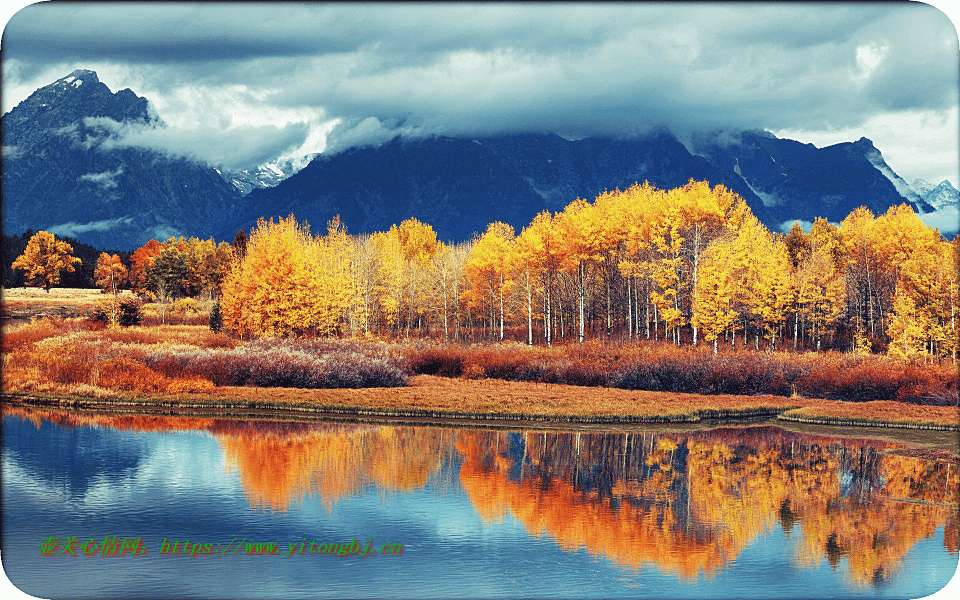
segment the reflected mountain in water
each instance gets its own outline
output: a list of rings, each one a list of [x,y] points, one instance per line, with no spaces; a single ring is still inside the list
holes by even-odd
[[[85,427],[64,427],[56,420],[34,418],[33,420],[9,420],[4,428],[4,446],[11,458],[24,472],[73,499],[81,498],[94,486],[96,480],[118,481],[136,472],[147,452],[147,446],[136,441],[117,437],[114,430]]]

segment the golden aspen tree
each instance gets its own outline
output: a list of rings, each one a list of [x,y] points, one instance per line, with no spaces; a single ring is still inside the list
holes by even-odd
[[[702,329],[704,341],[713,343],[713,351],[716,355],[718,337],[737,320],[738,314],[734,308],[736,278],[734,274],[737,267],[734,244],[728,239],[717,239],[703,251],[700,263],[700,273],[694,288],[691,324],[695,327]]]
[[[619,268],[626,252],[625,239],[634,209],[631,205],[631,196],[617,190],[613,192],[604,192],[595,199],[593,206],[595,212],[594,219],[597,224],[596,242],[594,250],[602,283],[605,308],[605,330],[608,337],[611,333],[614,326],[614,296],[622,284],[623,275]],[[629,313],[626,318],[627,323],[630,319]]]
[[[900,266],[895,294],[909,298],[909,303],[902,299],[899,306],[904,312],[897,309],[896,301],[888,330],[897,333],[890,333],[892,349],[898,351],[902,344],[905,351],[911,345],[902,337],[917,334],[921,336],[921,345],[919,353],[937,356],[952,352],[953,327],[951,323],[956,295],[957,274],[954,268],[951,244],[942,240],[931,240],[930,244],[917,244],[907,259]]]
[[[654,271],[655,257],[653,238],[653,224],[659,220],[658,214],[664,209],[665,200],[663,192],[645,182],[641,185],[635,185],[625,190],[623,203],[627,225],[625,236],[625,256],[619,266],[621,272],[629,281],[636,297],[637,332],[639,336],[640,297],[644,302],[645,338],[650,339],[651,310],[653,293],[651,275]],[[655,326],[654,337],[658,334]]]
[[[394,225],[386,232],[378,232],[373,234],[371,238],[377,253],[377,283],[375,290],[383,321],[388,328],[395,329],[399,322],[400,311],[403,301],[403,281],[405,270],[405,264],[398,228]]]
[[[406,329],[408,336],[415,314],[420,320],[424,310],[421,305],[425,291],[426,279],[427,275],[426,270],[431,260],[437,253],[440,247],[437,241],[435,232],[430,225],[422,223],[413,217],[403,221],[397,229],[397,233],[404,262],[404,282],[406,306],[407,310]]]
[[[560,235],[562,263],[564,271],[575,273],[578,313],[578,342],[583,343],[585,334],[585,315],[587,298],[588,282],[592,267],[602,258],[600,243],[602,239],[598,212],[593,205],[580,198],[565,207],[563,212],[557,215],[555,222]]]
[[[342,323],[349,321],[349,311],[354,295],[351,261],[352,241],[340,219],[338,215],[327,223],[327,235],[311,241],[307,248],[313,255],[312,264],[316,266],[313,275],[313,284],[315,288],[314,308],[315,312],[313,326],[318,335],[330,336],[342,333]]]
[[[545,268],[549,259],[548,251],[546,247],[549,239],[550,214],[547,212],[539,214],[529,226],[523,229],[520,235],[516,239],[516,255],[518,267],[525,297],[527,319],[527,345],[533,345],[533,326],[534,316],[533,301],[534,293],[539,287],[539,283],[546,278]]]
[[[491,332],[495,326],[495,313],[499,313],[499,340],[504,340],[505,297],[513,286],[514,247],[515,242],[514,231],[511,226],[501,222],[490,223],[485,232],[477,241],[472,250],[465,266],[465,274],[471,285],[466,295],[474,306],[486,309],[490,317]]]
[[[680,236],[683,240],[683,253],[685,262],[686,280],[681,289],[694,290],[698,281],[700,256],[709,243],[740,223],[749,210],[744,200],[721,184],[711,189],[707,181],[695,181],[691,179],[685,186],[673,192],[681,214]],[[697,326],[693,325],[693,345],[697,344],[698,330]],[[695,311],[691,304],[691,321]]]
[[[553,323],[555,315],[554,303],[554,292],[559,272],[562,265],[562,245],[558,228],[553,217],[549,211],[543,211],[536,216],[528,227],[524,229],[518,241],[518,254],[523,261],[528,261],[528,267],[532,272],[540,274],[543,299],[543,317],[544,339],[548,346],[553,344]],[[532,323],[532,315],[528,313],[528,322]],[[532,309],[528,302],[528,310]]]
[[[376,312],[376,296],[377,274],[378,265],[376,248],[372,236],[368,235],[364,235],[353,238],[351,277],[354,293],[348,320],[349,326],[353,335],[359,335],[368,336],[372,334]]]
[[[72,256],[73,249],[71,245],[65,241],[56,239],[55,235],[46,231],[39,231],[30,238],[24,251],[12,264],[12,269],[24,271],[27,285],[42,287],[48,294],[51,287],[60,283],[62,272],[75,272],[75,265],[81,263],[80,259]]]
[[[958,278],[960,278],[960,235],[957,235],[944,251],[945,256],[943,261],[947,274],[945,287],[950,299],[949,309],[950,337],[946,348],[952,355],[954,364],[957,364],[957,355],[960,348],[960,329],[957,325],[957,320],[960,315],[960,287],[958,287]],[[943,318],[947,319],[945,311]]]
[[[788,249],[793,267],[796,268],[808,259],[811,251],[809,236],[804,232],[800,222],[794,222],[790,229],[788,234],[784,237],[784,241]]]
[[[805,326],[809,325],[812,329],[811,333],[818,351],[824,335],[831,332],[843,313],[845,301],[846,287],[840,270],[838,270],[828,247],[821,246],[812,250],[811,254],[795,269],[793,274],[795,319],[794,328],[794,344],[796,348],[801,317]]]
[[[222,306],[224,328],[242,335],[271,336],[300,335],[316,329],[325,313],[324,300],[317,272],[319,250],[307,227],[299,225],[292,215],[277,222],[260,219],[248,240],[246,253],[243,260],[234,264],[224,283]]]
[[[789,250],[783,241],[769,232],[754,216],[749,219],[744,219],[737,231],[735,249],[741,271],[740,275],[738,312],[751,322],[754,330],[755,348],[759,348],[760,334],[764,331],[773,345],[773,339],[786,319],[786,311],[793,301]]]
[[[887,333],[890,338],[889,353],[895,357],[907,359],[922,353],[922,341],[924,337],[923,321],[918,313],[917,306],[910,294],[904,291],[899,291],[894,295],[893,310],[893,315],[890,321]]]
[[[438,323],[443,329],[445,342],[449,343],[452,338],[459,338],[459,330],[461,318],[459,299],[465,284],[464,268],[469,251],[469,244],[448,245],[438,241],[438,250],[426,267],[427,281],[427,307],[435,316]]]
[[[882,303],[878,302],[877,285],[879,262],[874,245],[876,224],[874,214],[866,207],[858,207],[841,222],[840,229],[847,258],[846,274],[848,282],[848,295],[853,304],[855,326],[858,337],[865,337],[868,331],[871,336],[877,336],[877,325],[882,317]]]
[[[657,215],[652,225],[652,245],[656,258],[651,267],[650,276],[655,285],[651,300],[664,323],[665,333],[669,330],[674,344],[680,345],[680,329],[684,324],[684,314],[681,308],[681,286],[685,283],[682,279],[684,237],[683,232],[685,224],[682,208],[682,188],[666,192],[663,208]]]

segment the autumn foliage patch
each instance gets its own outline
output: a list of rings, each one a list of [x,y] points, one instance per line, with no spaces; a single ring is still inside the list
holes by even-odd
[[[920,364],[879,356],[846,355],[838,353],[802,354],[742,351],[713,354],[707,350],[651,344],[613,344],[587,343],[545,348],[533,348],[515,344],[481,346],[417,347],[407,349],[408,363],[412,373],[467,378],[485,377],[515,381],[613,387],[632,390],[666,391],[682,393],[711,394],[802,396],[859,402],[879,400],[896,400],[918,404],[953,405],[957,403],[957,373],[952,364]]]
[[[90,321],[46,319],[4,331],[4,389],[11,391],[57,391],[88,394],[103,390],[176,393],[210,391],[216,386],[239,386],[317,388],[389,387],[407,385],[407,373],[400,358],[390,351],[388,345],[334,340],[292,340],[266,339],[245,343],[200,326],[136,327],[108,329]]]

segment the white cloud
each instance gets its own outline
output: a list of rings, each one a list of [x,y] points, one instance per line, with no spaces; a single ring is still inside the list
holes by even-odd
[[[86,181],[98,184],[106,190],[112,189],[117,187],[116,177],[123,173],[122,167],[118,167],[116,170],[97,173],[93,173],[85,174],[79,177],[79,181]]]
[[[200,161],[233,169],[250,168],[271,160],[288,151],[302,146],[307,137],[308,127],[303,123],[291,123],[281,128],[273,125],[231,127],[227,129],[212,125],[200,125],[190,128],[146,126],[138,123],[121,123],[105,117],[83,119],[85,125],[101,132],[103,137],[89,138],[85,143],[105,151],[115,148],[141,148],[153,150],[177,157]]]
[[[133,221],[133,217],[122,217],[113,219],[78,223],[74,221],[47,227],[46,230],[56,235],[63,237],[76,237],[80,234],[91,232],[101,232],[108,231],[123,226],[131,225]]]
[[[921,221],[931,227],[937,228],[944,236],[951,237],[957,235],[960,228],[960,209],[956,206],[949,206],[937,211],[918,215]]]
[[[875,44],[871,44],[856,47],[856,61],[860,72],[857,78],[861,82],[869,78],[871,74],[880,64],[884,59],[889,51],[889,46],[885,44],[881,45]]]
[[[240,5],[226,11],[211,5],[73,5],[67,10],[50,3],[27,7],[4,33],[4,108],[76,68],[91,68],[114,90],[128,87],[151,100],[161,118],[195,145],[218,145],[226,151],[243,143],[232,163],[261,158],[247,137],[265,135],[265,148],[291,156],[323,151],[326,134],[336,125],[337,147],[381,141],[399,133],[416,132],[466,136],[523,131],[549,131],[576,138],[592,135],[627,135],[665,124],[680,137],[688,131],[745,128],[808,133],[820,137],[843,132],[842,142],[869,136],[898,174],[957,183],[956,164],[957,30],[940,11],[920,3],[736,4],[690,4],[356,5]],[[304,128],[299,147],[277,149],[278,133],[298,124]],[[909,131],[921,116],[950,123]],[[192,154],[205,158],[213,153],[199,146]],[[77,21],[90,25],[80,29],[68,27]]]

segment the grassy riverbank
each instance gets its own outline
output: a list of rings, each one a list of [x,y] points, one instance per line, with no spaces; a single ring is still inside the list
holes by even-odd
[[[957,429],[958,415],[956,407],[921,406],[879,401],[853,405],[839,401],[771,396],[706,395],[626,390],[491,380],[468,380],[419,375],[412,378],[408,387],[345,389],[313,389],[237,387],[220,387],[201,392],[158,393],[134,393],[118,391],[99,395],[64,394],[54,391],[8,392],[3,396],[6,404],[89,409],[115,409],[124,411],[169,414],[217,414],[252,415],[264,413],[323,413],[342,416],[427,418],[475,421],[531,421],[593,423],[637,423],[694,422],[704,419],[727,419],[779,415],[809,423],[947,430]]]
[[[4,326],[2,342],[4,402],[151,411],[288,411],[453,419],[616,423],[621,422],[666,422],[771,415],[802,422],[956,429],[959,419],[956,397],[956,368],[951,364],[915,364],[879,356],[728,351],[716,356],[704,349],[632,342],[571,344],[545,348],[519,344],[438,346],[425,341],[277,339],[247,341],[212,332],[203,325],[151,325],[112,329],[87,319],[50,317]],[[41,299],[34,305],[70,312],[71,297],[86,304],[72,308],[80,315],[92,299],[83,294],[60,295]],[[15,296],[13,306],[23,312],[25,304]],[[5,312],[11,306],[5,293]]]

